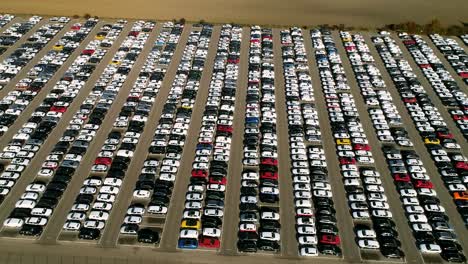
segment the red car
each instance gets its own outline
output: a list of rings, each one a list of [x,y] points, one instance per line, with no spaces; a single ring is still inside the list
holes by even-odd
[[[437,132],[437,137],[440,139],[451,139],[453,138],[453,134],[451,133]]]
[[[459,75],[463,78],[468,78],[468,72],[463,72],[459,73]]]
[[[431,65],[429,64],[420,64],[419,67],[422,68],[431,68]]]
[[[427,188],[432,189],[433,187],[433,183],[429,181],[423,180],[417,180],[414,184],[416,188]]]
[[[267,171],[265,172],[261,172],[260,174],[260,178],[263,179],[272,179],[277,180],[278,178],[278,173],[276,172],[271,172]]]
[[[67,108],[62,106],[52,106],[50,110],[50,111],[54,112],[58,112],[62,113],[66,112]]]
[[[456,162],[455,165],[455,166],[457,169],[468,170],[468,162],[458,161],[460,162]]]
[[[211,184],[217,184],[226,185],[227,180],[226,177],[210,177],[208,183]]]
[[[98,157],[100,158],[96,158],[94,164],[97,165],[107,165],[107,166],[111,165],[112,161],[112,159],[108,157]]]
[[[204,178],[208,177],[208,171],[199,169],[195,169],[197,170],[192,170],[191,172],[191,176],[193,177],[197,177]]]
[[[339,161],[341,165],[354,164],[356,164],[356,162],[355,158],[344,157],[340,157],[342,158],[339,158]]]
[[[239,59],[239,58],[235,59],[228,59],[227,62],[231,64],[238,64],[240,60]]]
[[[96,51],[92,49],[86,49],[84,50],[83,50],[82,54],[85,55],[91,55]]]
[[[354,147],[353,145],[354,150],[362,150],[369,151],[371,150],[370,145],[366,144],[354,144]]]
[[[70,28],[73,30],[78,30],[82,27],[78,25],[74,25]]]
[[[264,165],[270,165],[277,166],[278,164],[278,163],[277,159],[269,158],[265,158],[261,159],[261,164]]]
[[[464,115],[453,115],[453,119],[456,120],[468,120],[468,116]]]
[[[222,125],[218,125],[217,127],[217,131],[232,133],[233,131],[233,130],[232,126]]]
[[[326,234],[328,235],[322,235],[319,242],[323,244],[327,244],[336,245],[340,244],[340,236],[330,235]]]
[[[406,103],[416,103],[417,101],[418,100],[414,97],[410,98],[405,98],[402,100]]]
[[[410,180],[411,180],[409,175],[407,174],[394,174],[393,176],[395,181],[404,182],[410,182]]]
[[[416,41],[412,40],[404,40],[403,43],[408,46],[408,45],[412,45],[416,44]]]
[[[140,33],[139,31],[130,31],[128,35],[131,36],[137,37]]]
[[[211,248],[216,249],[220,247],[220,242],[218,238],[206,237],[201,237],[199,240],[199,247],[206,248]]]

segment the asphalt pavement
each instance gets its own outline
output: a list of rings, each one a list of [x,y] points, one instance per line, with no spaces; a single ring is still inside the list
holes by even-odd
[[[336,211],[337,225],[339,230],[339,234],[342,239],[340,244],[342,251],[344,260],[350,263],[354,263],[361,262],[361,255],[359,249],[354,241],[354,229],[353,220],[350,213],[345,190],[343,185],[340,167],[336,153],[335,141],[332,132],[325,101],[325,96],[322,89],[320,77],[316,63],[314,50],[309,30],[303,30],[304,43],[308,59],[309,70],[311,75],[316,107],[318,112],[318,116],[322,135],[322,144],[325,154],[327,163],[328,173],[333,195],[334,207]]]
[[[221,254],[230,255],[235,255],[238,253],[237,248],[237,235],[239,220],[239,212],[241,175],[243,168],[242,162],[243,156],[243,147],[245,120],[246,93],[248,81],[248,75],[250,36],[250,27],[244,27],[242,33],[242,39],[240,55],[239,69],[236,90],[236,96],[232,140],[228,170],[227,187],[225,201],[225,215],[223,218],[223,226],[220,251]]]
[[[88,175],[96,157],[132,87],[163,24],[157,23],[107,115],[74,175],[41,237],[37,240],[22,236],[0,238],[0,263],[22,264],[26,263],[143,263],[232,263],[259,264],[319,263],[396,263],[382,258],[377,261],[366,259],[354,241],[353,221],[350,214],[322,89],[309,31],[303,30],[304,40],[322,135],[322,142],[327,162],[344,258],[329,257],[301,258],[297,256],[293,186],[291,177],[286,104],[279,29],[273,29],[278,144],[280,185],[281,254],[272,255],[260,252],[252,254],[238,254],[236,245],[239,216],[240,177],[242,172],[243,142],[246,92],[248,79],[248,60],[250,27],[243,28],[234,117],[234,130],[232,140],[220,250],[177,250],[178,236],[191,169],[209,87],[220,31],[219,24],[214,28],[182,156],[181,164],[177,176],[159,247],[118,244],[119,229],[132,198],[132,192],[162,111],[162,107],[167,98],[192,26],[186,24],[160,90],[152,107],[149,118],[138,144],[105,230],[98,242],[58,241],[62,226],[84,180]],[[338,33],[332,32],[342,59],[362,123],[370,144],[397,227],[407,263],[427,263],[427,257],[423,259],[417,250],[398,195],[389,172],[377,138]],[[36,155],[1,206],[0,223],[5,219],[26,187],[35,177],[43,162],[63,133],[72,117],[91,90],[129,31],[133,22],[129,22],[116,40]],[[371,41],[368,33],[364,33],[366,41],[387,85],[411,139],[427,170],[433,172],[437,170]],[[101,21],[62,66],[4,136],[0,138],[0,148],[4,147],[19,128],[23,125],[75,59],[92,39],[106,21]],[[468,243],[463,235],[467,231],[439,174],[433,173],[431,179],[466,252]],[[406,50],[398,39],[400,47],[452,131],[466,154],[468,146],[446,110]],[[31,67],[37,63],[76,20],[71,20],[0,93],[0,99],[14,88],[17,81],[24,77]],[[450,67],[440,53],[436,53],[450,71]],[[41,27],[37,24],[28,34]],[[15,18],[10,24],[20,18]]]

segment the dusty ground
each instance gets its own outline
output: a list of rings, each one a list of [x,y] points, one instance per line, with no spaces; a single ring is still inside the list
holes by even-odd
[[[52,0],[2,0],[0,6],[0,12],[49,15],[83,15],[87,13],[103,17],[152,19],[167,20],[184,18],[189,21],[198,21],[202,19],[211,22],[232,22],[245,24],[288,25],[298,25],[337,24],[342,23],[355,26],[369,26],[374,27],[390,23],[404,22],[410,20],[420,23],[427,23],[432,19],[437,18],[445,24],[455,24],[461,21],[468,22],[468,1],[462,0],[441,1],[437,0],[308,0],[285,1],[281,0],[237,0],[233,1],[219,0],[172,0],[168,1],[156,0],[134,0],[130,1],[118,0],[86,0],[74,1]]]

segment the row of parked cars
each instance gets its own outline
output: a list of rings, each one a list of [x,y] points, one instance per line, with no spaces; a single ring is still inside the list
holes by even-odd
[[[401,244],[398,238],[398,233],[395,229],[395,224],[392,219],[393,215],[383,186],[380,173],[376,169],[372,151],[357,110],[355,101],[351,92],[341,58],[330,31],[325,28],[311,31],[312,42],[315,49],[315,55],[321,78],[323,90],[332,131],[336,145],[336,152],[338,157],[345,190],[351,215],[354,221],[355,239],[359,247],[364,251],[373,250],[379,250],[385,257],[400,258],[404,255],[400,248]],[[381,79],[377,73],[372,78],[364,73],[355,75],[357,81],[362,87],[377,86],[383,86]],[[348,35],[342,34],[345,49],[349,51],[356,48],[351,45],[345,44],[351,41]],[[359,56],[350,56],[353,67],[362,66]],[[371,60],[366,52],[363,57],[367,57],[366,60]]]
[[[431,203],[427,196],[429,194],[433,194],[432,189],[433,185],[428,174],[414,148],[407,146],[396,145],[392,143],[385,142],[381,140],[383,153],[384,152],[388,167],[394,180],[395,185],[400,194],[401,201],[418,247],[422,253],[430,253],[439,247],[431,242],[434,242],[428,239],[428,231],[432,231],[432,227],[424,221],[432,216],[435,211],[445,211],[440,205]],[[353,51],[348,51],[348,54],[356,53],[360,55],[367,53],[369,49],[362,36],[358,34],[351,34],[347,32],[342,32],[342,39],[348,38],[348,46],[359,47]],[[395,109],[391,96],[387,98],[378,97],[379,104],[375,106],[370,106],[368,110],[385,109],[390,106]],[[361,93],[364,94],[373,91],[378,94],[380,91],[387,89],[383,87],[374,87],[370,90],[361,86]],[[370,62],[364,62],[361,60],[354,60],[353,65],[363,64],[367,67]],[[441,223],[437,222],[431,226],[436,230],[441,228]],[[402,126],[399,130],[408,133]],[[393,130],[396,125],[389,123]],[[379,127],[374,126],[378,133]],[[411,198],[417,194],[417,198]],[[449,225],[447,221],[444,226]]]
[[[214,65],[208,92],[208,96],[202,118],[202,125],[198,136],[195,157],[192,166],[190,181],[185,198],[185,206],[179,235],[178,248],[193,249],[199,247],[215,249],[220,247],[220,241],[224,211],[224,201],[233,127],[234,107],[235,103],[240,51],[240,45],[242,37],[242,27],[225,23],[221,28]]]
[[[35,142],[38,144],[44,141],[52,130],[56,125],[63,113],[67,111],[68,106],[72,103],[84,85],[95,68],[91,61],[94,55],[99,54],[103,55],[108,50],[98,49],[93,55],[85,54],[84,53],[77,57],[70,67],[63,76],[54,86],[41,105],[33,112],[32,116],[13,136],[13,138],[0,154],[0,158],[10,160],[12,162],[19,158],[23,158],[32,159],[41,146],[35,147],[28,146],[30,142]],[[47,176],[51,176],[51,170],[43,168],[39,173]],[[88,49],[95,48],[99,41],[92,41],[87,46]],[[8,185],[4,187],[11,190],[13,183],[6,182]]]
[[[162,163],[158,158],[150,154],[146,158],[141,169],[134,191],[135,195],[132,197],[132,201],[128,208],[120,233],[123,235],[137,236],[138,241],[144,243],[158,243],[160,235],[155,228],[145,227],[143,221],[143,217],[165,217],[168,210],[166,201],[156,200],[140,199],[137,194],[142,191],[150,194],[146,197],[162,195],[165,196],[169,194],[168,198],[170,198],[170,192],[165,191],[166,189],[171,190],[174,178],[163,178],[159,177],[158,173]],[[153,103],[161,87],[166,71],[165,65],[171,61],[172,55],[167,56],[163,62],[162,56],[166,47],[178,44],[181,32],[178,28],[183,28],[183,25],[170,22],[166,22],[157,37],[137,80],[135,81],[134,88],[144,89],[143,97],[139,100],[144,101],[151,93],[152,103]],[[116,121],[114,124],[114,130],[126,125],[133,121],[128,117],[123,117],[123,120]],[[142,219],[141,223],[127,223],[126,219],[130,219],[132,215],[137,216],[137,219]],[[180,159],[180,154],[173,153],[167,157]],[[151,233],[154,239],[146,239]]]
[[[9,92],[7,96],[3,98],[0,109],[5,112],[0,118],[0,126],[2,126],[2,130],[6,131],[18,118],[21,114],[46,85],[56,72],[70,56],[81,43],[94,27],[97,21],[92,18],[81,25],[79,29],[73,27],[63,35],[50,50],[29,70],[25,77],[17,82],[22,85],[17,85],[15,89]],[[20,140],[26,140],[29,138],[17,138]],[[59,45],[60,49],[55,48]],[[51,117],[57,117],[53,115]]]
[[[408,49],[419,67],[443,104],[448,108],[449,112],[452,116],[453,120],[459,127],[463,135],[468,139],[468,115],[465,113],[468,109],[468,98],[465,93],[458,85],[453,77],[436,55],[432,49],[420,35],[408,35],[400,32],[400,38]]]
[[[191,32],[182,56],[181,64],[188,66],[188,69],[183,69],[179,66],[168,97],[159,120],[153,139],[168,142],[172,147],[151,155],[151,147],[136,184],[131,205],[128,209],[121,230],[121,234],[132,235],[138,231],[138,239],[141,243],[140,232],[149,228],[141,228],[140,223],[129,223],[125,220],[135,215],[138,208],[142,217],[147,212],[150,217],[160,217],[164,220],[167,213],[172,193],[174,182],[177,176],[186,136],[189,128],[191,113],[199,86],[200,74],[189,74],[190,71],[195,71],[192,67],[192,62],[197,61],[201,62],[200,66],[203,66],[207,56],[204,51],[208,49],[211,35],[211,25],[206,25]],[[163,35],[168,41],[166,47],[173,45],[175,49],[184,25],[166,24],[166,31]],[[168,108],[171,104],[174,108]],[[183,104],[187,108],[181,108]],[[161,50],[165,49],[161,45]]]
[[[265,251],[280,252],[280,217],[277,203],[279,199],[278,172],[278,159],[276,125],[275,90],[272,30],[267,28],[263,28],[253,25],[250,29],[248,76],[244,125],[243,153],[240,197],[238,235],[237,249],[241,252],[255,252],[259,249]]]
[[[128,72],[131,68],[137,58],[129,59],[123,62],[125,54],[120,53],[114,55],[112,62],[106,67],[90,93],[81,105],[79,110],[75,113],[66,130],[60,139],[44,161],[41,169],[34,182],[40,181],[45,190],[43,193],[38,193],[36,199],[28,202],[32,209],[40,208],[47,212],[42,218],[43,224],[30,227],[25,225],[20,231],[21,234],[39,235],[67,187],[87,150],[95,137],[101,125],[103,120],[115,99],[126,78]],[[132,36],[127,36],[122,45],[129,53],[138,54],[140,53],[146,37],[137,38]],[[14,209],[11,215],[12,217],[21,216]],[[28,212],[25,209],[24,215],[28,216]],[[132,52],[128,47],[134,46]],[[17,204],[22,203],[21,199]]]
[[[152,90],[143,91],[139,86],[133,86],[116,120],[126,117],[132,120],[125,125],[114,126],[94,160],[90,175],[85,179],[73,206],[67,216],[67,221],[62,230],[71,231],[79,231],[78,237],[82,239],[98,239],[101,235],[111,214],[114,202],[116,201],[121,190],[121,186],[139,140],[147,121],[156,92]],[[127,37],[122,43],[121,48],[134,46],[133,50],[121,55],[121,57],[114,56],[110,63],[109,68],[116,67],[116,62],[122,62],[129,57],[136,60],[154,27],[154,22],[137,21],[133,26]],[[157,240],[157,234],[153,234],[150,229],[142,232],[143,241]],[[124,220],[128,223],[142,220],[135,215]],[[137,43],[141,43],[141,47],[135,48]],[[138,39],[132,42],[128,41],[134,38]],[[147,94],[143,98],[143,93]]]
[[[280,32],[282,48],[283,70],[285,81],[285,91],[290,149],[291,170],[294,195],[296,236],[298,243],[299,256],[319,256],[317,254],[341,256],[340,240],[334,206],[333,196],[328,175],[328,169],[324,151],[321,143],[322,139],[318,114],[315,104],[312,84],[304,42],[303,33],[300,28],[291,28]]]
[[[0,14],[0,29],[1,29],[7,24],[11,22],[15,17],[14,15],[6,14]],[[0,55],[2,55],[7,49],[7,47],[0,47]]]
[[[466,223],[468,223],[466,209],[467,191],[466,187],[467,181],[467,159],[462,153],[452,134],[437,109],[425,93],[425,91],[415,77],[403,77],[398,69],[394,69],[390,63],[386,65],[401,96],[412,96],[408,99],[402,98],[429,152],[446,186],[454,199],[460,213]],[[385,44],[382,43],[377,47],[382,57],[391,62],[396,61],[405,61],[400,58],[401,50],[394,48],[392,53],[384,49],[396,46],[395,40],[389,38],[385,38]],[[405,71],[412,73],[411,68]]]
[[[60,19],[49,19],[49,23],[44,24],[38,29],[22,44],[9,55],[0,65],[0,87],[3,87],[19,74],[22,68],[32,60],[39,51],[43,49],[58,32],[63,29],[65,25],[69,22],[69,18],[65,17],[61,17]],[[20,83],[16,83],[16,88],[21,89],[21,88],[26,89],[27,84],[19,82]]]
[[[466,53],[462,47],[458,43],[455,39],[447,37],[442,36],[438,34],[431,34],[430,38],[435,45],[439,50],[445,57],[452,67],[460,77],[464,80],[465,84],[468,84],[468,57]]]
[[[433,254],[441,253],[442,257],[448,261],[459,262],[465,259],[460,246],[457,242],[456,236],[443,207],[437,197],[437,193],[433,189],[434,185],[418,154],[412,149],[399,149],[392,146],[385,146],[383,150],[403,204],[418,247],[422,253]],[[419,83],[407,61],[401,59],[401,51],[394,40],[390,37],[385,35],[372,38],[383,61],[405,105],[438,169],[440,174],[446,183],[451,183],[453,178],[458,179],[456,171],[451,170],[446,166],[450,166],[450,157],[447,150],[442,148],[438,143],[426,137],[429,132],[425,131],[430,127],[440,135],[448,128],[439,123],[440,114],[430,101],[426,100],[425,91]],[[465,159],[461,153],[453,152],[455,158]],[[408,99],[406,95],[415,93],[416,100]],[[426,122],[424,129],[420,129],[422,122]],[[456,173],[449,177],[451,171]],[[420,119],[426,117],[425,121]],[[414,113],[424,113],[419,115]]]
[[[10,14],[1,14],[0,17],[0,28],[2,28],[11,21],[15,18],[15,16]]]
[[[13,24],[8,28],[3,31],[0,35],[0,46],[4,46],[8,47],[13,45],[18,41],[27,33],[38,23],[42,20],[42,17],[38,16],[32,16],[32,17],[27,20],[27,21],[15,23]]]
[[[32,115],[19,131],[14,135],[12,139],[0,154],[0,158],[4,160],[4,171],[0,176],[1,180],[1,201],[6,197],[18,179],[23,173],[32,159],[43,144],[48,135],[57,124],[62,114],[52,110],[55,102],[59,102],[59,96],[65,91],[52,89],[51,95],[48,99],[43,101],[41,105],[34,111]],[[38,92],[29,90],[12,90],[4,99],[11,96],[11,106],[16,107],[20,105],[24,108],[31,102]],[[63,101],[68,101],[76,96],[70,92],[69,94],[63,94]],[[94,24],[90,24],[90,27],[94,27]],[[13,114],[11,117],[17,118]],[[9,116],[6,114],[1,117]],[[21,111],[16,114],[21,114]]]

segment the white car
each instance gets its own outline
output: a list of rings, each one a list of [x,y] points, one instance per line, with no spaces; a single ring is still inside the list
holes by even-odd
[[[373,230],[369,230],[363,229],[365,230],[358,230],[357,233],[357,237],[360,238],[367,239],[371,239],[376,238],[376,232]]]
[[[109,213],[104,211],[91,211],[88,217],[88,218],[92,220],[107,221],[109,217]]]
[[[29,217],[25,219],[25,224],[32,225],[45,226],[47,224],[48,220],[46,217],[40,217],[32,216],[34,217]]]
[[[181,239],[182,238],[185,238],[198,239],[198,231],[190,229],[184,229],[182,230],[181,230],[179,235]]]
[[[9,228],[19,229],[20,228],[23,226],[24,222],[22,219],[16,218],[7,218],[3,223],[4,227]]]
[[[203,236],[212,237],[218,237],[218,239],[221,235],[221,230],[218,228],[203,228]]]
[[[313,235],[302,235],[304,236],[299,236],[298,241],[300,245],[316,245],[318,242],[317,236]]]
[[[260,235],[260,239],[272,241],[280,241],[280,234],[276,232],[261,232]]]
[[[360,248],[367,249],[379,249],[380,247],[379,242],[375,240],[371,239],[359,239],[358,241],[358,245]]]
[[[81,226],[80,222],[76,221],[68,221],[63,225],[63,229],[69,231],[77,231],[79,230]]]
[[[442,251],[440,246],[436,244],[421,244],[419,245],[419,249],[422,253],[429,254],[440,254]]]
[[[306,246],[308,247],[301,247],[299,251],[299,255],[302,256],[318,256],[318,251],[316,247]]]
[[[412,229],[417,232],[432,232],[433,228],[432,229],[431,225],[424,223],[416,223],[412,225]]]
[[[147,212],[153,214],[167,214],[168,210],[169,209],[165,206],[159,205],[153,205],[148,207]]]

